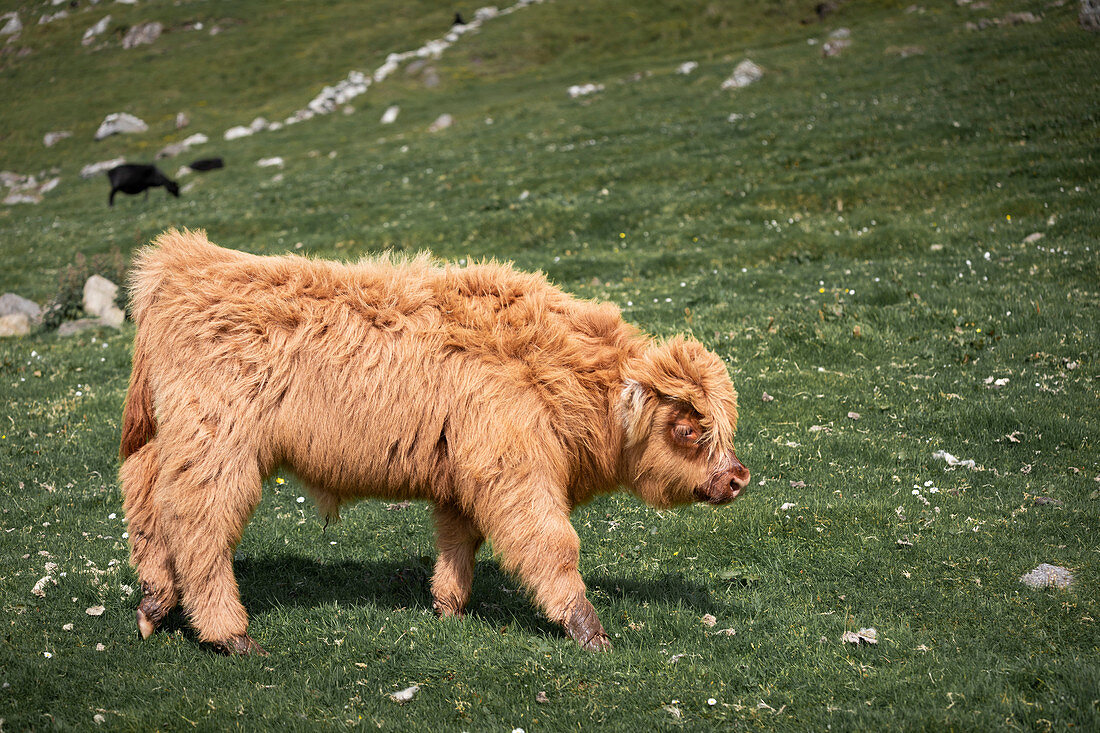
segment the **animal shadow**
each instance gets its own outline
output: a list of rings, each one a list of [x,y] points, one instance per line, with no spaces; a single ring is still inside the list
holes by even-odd
[[[289,606],[310,607],[332,604],[351,605],[367,604],[385,608],[419,611],[432,609],[430,581],[435,558],[425,556],[371,561],[324,561],[299,555],[291,554],[236,560],[235,569],[243,602],[251,615]],[[514,579],[503,571],[494,559],[478,561],[467,615],[496,627],[512,625],[528,632],[564,636],[562,630],[542,616]],[[678,574],[667,574],[659,578],[643,579],[598,574],[588,579],[589,596],[600,608],[600,599],[608,599],[613,606],[622,603],[647,603],[652,606],[687,606],[700,615],[717,611],[709,589]]]

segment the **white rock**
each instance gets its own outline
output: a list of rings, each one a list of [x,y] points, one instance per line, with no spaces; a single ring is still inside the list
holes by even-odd
[[[94,42],[95,38],[104,32],[107,28],[111,20],[111,16],[107,15],[95,24],[87,29],[83,35],[82,40],[82,45],[87,46]]]
[[[103,314],[99,317],[100,324],[117,329],[121,328],[125,320],[125,313],[116,306],[111,306],[105,310]]]
[[[31,593],[37,597],[43,598],[46,594],[45,589],[49,583],[57,584],[55,579],[51,575],[46,575],[38,580],[32,588]]]
[[[240,126],[236,126],[226,130],[223,136],[226,141],[229,141],[254,134],[254,132],[250,127]]]
[[[188,148],[206,143],[210,140],[205,134],[199,133],[195,133],[182,141]]]
[[[79,175],[83,179],[89,179],[101,173],[126,163],[125,158],[119,157],[112,159],[90,164],[83,167]]]
[[[6,19],[6,22],[0,30],[0,35],[13,35],[19,33],[23,27],[17,12],[10,12],[2,15],[0,19]]]
[[[1034,232],[1025,237],[1023,241],[1028,244],[1036,242],[1042,239],[1045,235],[1041,232]]]
[[[439,116],[428,128],[428,132],[436,132],[444,130],[452,126],[454,121],[452,115],[445,113]]]
[[[97,274],[88,278],[84,285],[83,292],[83,308],[88,314],[102,317],[114,306],[114,302],[118,292],[118,285]]]
[[[90,616],[101,616],[105,611],[105,607],[101,605],[96,605],[98,606],[93,606],[86,609],[86,614]]]
[[[190,118],[186,113],[181,111],[177,113],[175,120],[176,129],[182,129],[190,125]]]
[[[477,21],[483,21],[496,17],[500,12],[496,6],[486,6],[476,10],[474,14],[474,19]]]
[[[763,69],[750,60],[746,59],[737,65],[734,70],[732,75],[722,83],[721,89],[725,90],[744,87],[756,82],[762,78],[764,73]]]
[[[1055,587],[1061,589],[1069,588],[1073,581],[1073,574],[1065,568],[1046,563],[1042,563],[1029,573],[1020,577],[1021,582],[1033,588],[1040,588]]]
[[[390,698],[395,702],[404,703],[412,699],[420,689],[419,685],[412,685],[412,686],[390,694]]]
[[[106,116],[95,134],[95,140],[100,140],[114,134],[127,133],[139,133],[148,131],[148,126],[143,120],[129,113],[113,113]]]
[[[676,70],[676,74],[687,75],[693,73],[698,67],[698,63],[694,61],[688,61],[679,65]]]
[[[51,147],[61,140],[65,139],[72,136],[72,131],[55,131],[53,132],[49,132],[44,135],[43,142],[46,147]]]
[[[249,128],[254,132],[259,132],[264,130],[268,127],[269,123],[265,118],[261,117],[257,117],[250,123]]]
[[[122,45],[124,49],[131,49],[141,45],[146,45],[154,43],[159,37],[163,31],[163,23],[152,21],[139,24],[130,28],[122,40]]]
[[[255,164],[260,167],[284,167],[284,161],[281,157],[275,156],[274,157],[262,158]]]
[[[392,124],[397,118],[400,111],[400,106],[394,105],[386,109],[380,121],[381,124]]]
[[[946,451],[938,450],[933,453],[932,457],[936,460],[944,460],[948,466],[960,466],[972,469],[976,469],[976,464],[973,459],[961,460]]]
[[[36,204],[41,202],[42,198],[35,190],[28,191],[23,190],[19,191],[11,191],[3,200],[4,205],[13,205],[26,203],[31,204]]]
[[[581,85],[575,85],[568,87],[567,92],[571,98],[576,98],[581,96],[585,96],[605,90],[604,84],[588,83]]]
[[[24,336],[30,334],[30,320],[26,314],[22,313],[14,313],[0,316],[0,337]]]

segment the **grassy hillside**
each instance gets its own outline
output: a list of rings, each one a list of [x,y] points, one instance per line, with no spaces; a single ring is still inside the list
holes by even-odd
[[[273,654],[266,659],[225,659],[200,648],[182,617],[145,643],[135,635],[136,577],[128,566],[115,457],[134,326],[61,338],[50,330],[0,342],[0,719],[8,729],[109,726],[126,729],[245,727],[524,730],[758,727],[783,729],[1090,728],[1100,727],[1100,562],[1095,535],[1100,517],[1100,265],[1097,206],[1100,37],[1079,29],[1075,3],[990,0],[988,9],[943,2],[851,2],[818,23],[811,3],[761,0],[742,2],[544,2],[493,20],[411,74],[406,65],[338,113],[227,143],[221,133],[258,117],[282,121],[327,85],[447,33],[455,7],[423,2],[196,2],[80,3],[69,17],[37,25],[49,2],[0,2],[0,12],[17,10],[25,28],[0,57],[0,169],[62,180],[39,204],[0,206],[0,288],[45,302],[76,255],[128,254],[168,226],[204,228],[215,243],[259,253],[297,252],[346,260],[390,248],[460,261],[493,257],[542,271],[571,293],[617,303],[628,320],[657,335],[689,331],[726,360],[742,401],[737,453],[754,474],[752,491],[731,507],[657,512],[626,496],[604,497],[574,512],[589,594],[616,646],[612,655],[585,654],[534,609],[486,548],[480,555],[470,616],[458,622],[433,617],[427,586],[434,554],[429,507],[362,502],[326,531],[292,474],[272,477],[237,554],[236,569],[253,636]],[[160,165],[169,176],[194,157],[223,155],[225,170],[182,177],[183,196],[118,197],[108,209],[106,176],[81,180],[83,165],[119,156],[138,162],[198,131],[212,140]],[[1018,579],[1044,561],[1072,570],[1070,590],[1029,590]],[[149,132],[92,141],[102,117],[125,110],[149,122]],[[168,28],[154,44],[124,51],[119,42],[129,25],[151,19]],[[746,57],[765,69],[762,80],[743,89],[719,88]],[[850,28],[851,45],[829,58],[821,47],[836,28]],[[877,646],[843,644],[842,633],[875,626]],[[88,47],[80,35],[107,13],[110,30]],[[976,469],[946,468],[936,450],[976,461]],[[965,26],[1024,12],[1040,21]],[[414,683],[422,690],[404,706],[387,695]],[[568,86],[601,83],[603,91],[573,99]],[[57,129],[75,133],[48,149],[41,136]],[[57,580],[40,599],[30,589],[47,573]],[[455,124],[434,134],[427,127],[444,112]],[[380,124],[383,109],[402,108],[394,125]],[[282,169],[255,166],[270,155],[284,158]]]

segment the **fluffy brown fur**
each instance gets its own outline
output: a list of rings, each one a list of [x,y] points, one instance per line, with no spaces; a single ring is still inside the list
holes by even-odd
[[[579,540],[567,517],[574,505],[624,485],[653,506],[730,501],[748,484],[749,474],[733,453],[737,398],[722,362],[696,342],[678,337],[658,344],[622,321],[617,307],[571,298],[538,276],[497,264],[438,266],[425,256],[404,260],[383,256],[348,265],[293,256],[260,257],[216,247],[202,233],[171,230],[138,255],[131,284],[133,312],[138,325],[130,386],[123,418],[121,475],[132,553],[146,595],[136,615],[146,637],[181,599],[201,640],[233,653],[262,651],[250,638],[232,569],[233,550],[260,496],[261,478],[283,464],[306,483],[323,513],[333,517],[342,503],[370,496],[434,501],[439,556],[431,585],[436,609],[446,616],[462,613],[469,597],[475,552],[487,536],[506,569],[520,577],[542,609],[586,648],[609,648],[578,571]]]

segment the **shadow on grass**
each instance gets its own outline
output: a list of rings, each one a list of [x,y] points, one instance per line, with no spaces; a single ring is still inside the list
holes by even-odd
[[[430,580],[434,558],[410,556],[403,560],[326,562],[298,555],[281,555],[276,557],[240,559],[234,564],[243,602],[251,615],[289,606],[308,607],[337,603],[344,605],[362,604],[394,609],[431,610]],[[562,629],[544,618],[514,580],[503,572],[495,560],[483,560],[477,564],[468,616],[495,626],[510,624],[531,632],[563,634]],[[602,575],[586,579],[590,598],[600,611],[602,598],[617,604],[624,603],[662,607],[688,606],[699,615],[715,612],[716,608],[708,588],[678,575],[669,574],[659,578],[647,579]]]

